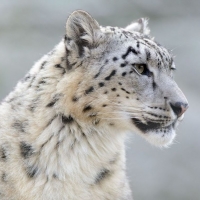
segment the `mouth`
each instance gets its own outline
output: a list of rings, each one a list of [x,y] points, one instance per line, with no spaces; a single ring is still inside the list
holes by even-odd
[[[170,131],[170,130],[175,128],[176,121],[170,124],[171,125],[164,126],[159,123],[148,121],[146,122],[148,123],[144,123],[138,119],[134,118],[132,118],[132,121],[135,126],[144,133],[146,133],[150,131],[155,131],[155,132],[159,131],[166,132]]]

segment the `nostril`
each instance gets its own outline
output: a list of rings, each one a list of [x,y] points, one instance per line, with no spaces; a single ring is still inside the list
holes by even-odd
[[[179,117],[187,110],[188,106],[188,104],[187,103],[177,102],[175,103],[170,103],[170,105],[175,114]]]

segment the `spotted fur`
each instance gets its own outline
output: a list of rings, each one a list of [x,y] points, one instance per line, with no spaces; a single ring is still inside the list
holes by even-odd
[[[158,146],[166,146],[172,143],[175,136],[175,128],[182,117],[187,107],[187,101],[173,79],[172,71],[174,67],[173,57],[170,52],[156,42],[150,37],[146,19],[141,19],[125,28],[109,27],[101,27],[90,15],[83,11],[75,11],[69,17],[66,24],[66,32],[64,37],[58,45],[49,53],[39,60],[25,77],[17,85],[14,91],[10,93],[0,105],[0,200],[106,200],[132,200],[131,193],[125,171],[125,152],[124,141],[126,131],[134,131],[152,143]]]

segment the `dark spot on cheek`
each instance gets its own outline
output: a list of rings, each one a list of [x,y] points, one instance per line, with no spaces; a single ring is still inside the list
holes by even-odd
[[[105,84],[102,82],[100,82],[99,85],[99,87],[103,87]]]
[[[115,75],[116,74],[116,70],[113,70],[110,74],[109,76],[105,77],[105,81],[106,79],[107,81],[111,79],[111,77]]]
[[[96,78],[97,78],[101,73],[104,67],[103,65],[99,70],[99,72],[93,77]],[[105,62],[105,64],[106,64],[106,63]]]
[[[120,65],[122,68],[126,66],[126,63],[123,63]]]
[[[130,94],[130,92],[123,88],[120,89],[128,94]]]

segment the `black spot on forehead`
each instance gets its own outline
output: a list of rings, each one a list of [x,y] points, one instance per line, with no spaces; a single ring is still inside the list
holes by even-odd
[[[113,57],[113,61],[117,61],[119,59],[117,57]]]
[[[137,55],[140,53],[134,49],[134,48],[130,46],[130,48],[129,46],[125,54],[122,55],[122,58],[125,59],[131,52],[136,55]]]

